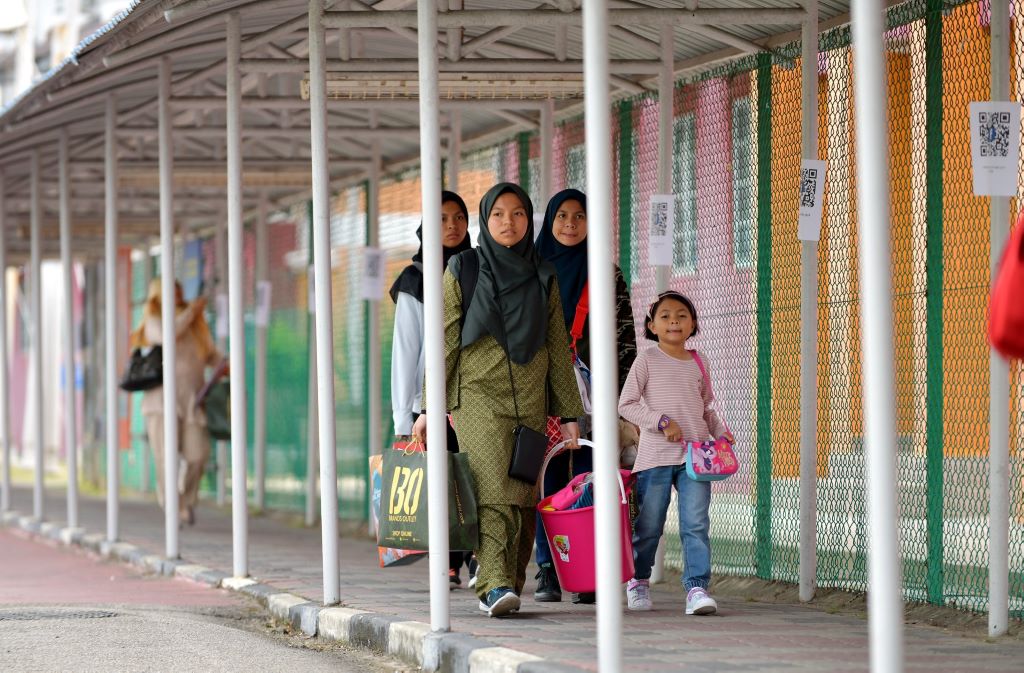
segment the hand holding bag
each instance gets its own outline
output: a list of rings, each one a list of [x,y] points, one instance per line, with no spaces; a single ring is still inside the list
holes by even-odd
[[[686,470],[689,477],[697,481],[716,481],[725,479],[738,471],[739,465],[731,442],[724,438],[719,438],[714,441],[686,441]],[[701,358],[696,351],[691,351],[692,356],[700,369],[712,401],[715,399],[710,379]],[[732,433],[726,424],[727,431],[731,437]]]
[[[163,363],[162,348],[159,344],[148,347],[134,349],[131,354],[125,371],[118,386],[123,390],[130,392],[144,391],[159,387],[163,385]]]

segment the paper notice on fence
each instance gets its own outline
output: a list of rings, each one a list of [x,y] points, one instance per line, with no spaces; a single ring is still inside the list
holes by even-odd
[[[372,247],[364,247],[363,252],[364,261],[361,288],[361,295],[364,300],[379,301],[383,295],[383,287],[384,275],[383,271],[384,263],[383,253],[380,248]]]
[[[1016,196],[1018,187],[1018,165],[1020,149],[1020,104],[1016,102],[972,102],[969,106],[974,195],[980,196]]]
[[[674,216],[674,195],[652,195],[650,200],[649,227],[648,263],[653,266],[671,266],[673,262]]]
[[[826,161],[805,159],[801,163],[801,176],[799,188],[799,206],[798,239],[804,241],[819,241],[822,221],[824,188],[826,173]]]
[[[268,281],[259,281],[256,285],[256,299],[255,322],[257,326],[264,327],[268,326],[270,316],[271,294],[271,283]]]
[[[215,301],[216,309],[216,336],[220,339],[226,339],[229,335],[228,310],[228,295],[224,293],[218,293]]]

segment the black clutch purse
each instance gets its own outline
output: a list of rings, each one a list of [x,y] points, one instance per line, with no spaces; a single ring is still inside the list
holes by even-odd
[[[158,345],[145,348],[135,348],[131,354],[126,370],[119,384],[120,388],[128,392],[146,391],[163,385],[163,366],[162,347]]]
[[[513,450],[508,472],[508,476],[532,485],[536,485],[542,468],[547,447],[548,439],[545,435],[527,426],[520,424],[513,431]]]

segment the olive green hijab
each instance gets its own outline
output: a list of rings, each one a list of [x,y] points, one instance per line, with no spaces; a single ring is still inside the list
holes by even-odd
[[[468,346],[487,334],[492,335],[504,349],[512,361],[521,365],[529,363],[545,343],[548,325],[548,300],[551,283],[555,276],[554,266],[542,259],[534,246],[532,202],[524,190],[513,183],[500,183],[486,193],[480,203],[478,248],[460,255],[478,254],[480,264],[476,288],[466,314],[462,330],[462,347]],[[492,209],[499,196],[511,192],[521,201],[527,212],[528,226],[523,239],[509,249],[497,243],[490,234],[487,224]],[[452,272],[458,277],[462,260],[456,257]]]

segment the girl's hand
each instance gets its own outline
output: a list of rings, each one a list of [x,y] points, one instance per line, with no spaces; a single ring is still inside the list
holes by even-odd
[[[566,440],[566,448],[573,449],[579,448],[578,440],[580,439],[579,423],[574,421],[573,422],[565,423],[560,425],[560,429],[563,439]]]
[[[734,436],[730,431],[726,431],[719,439],[723,439],[731,445],[735,445],[735,440]]]
[[[425,446],[426,444],[426,434],[427,422],[425,414],[420,414],[417,418],[412,428],[412,438],[420,442]]]
[[[670,420],[669,425],[662,430],[665,437],[671,442],[677,442],[681,440],[681,429],[675,420]]]

